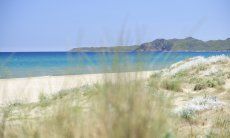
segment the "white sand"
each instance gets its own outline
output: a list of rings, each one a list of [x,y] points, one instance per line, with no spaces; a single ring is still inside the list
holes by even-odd
[[[115,74],[111,73],[106,73],[108,74],[88,74],[82,75],[60,76],[52,76],[38,77],[22,78],[4,79],[0,79],[0,105],[3,105],[15,102],[37,102],[41,93],[48,94],[54,94],[62,90],[80,87],[84,85],[91,85],[97,83],[102,83],[106,75],[106,78],[114,78]],[[130,76],[128,77],[134,79],[135,79],[137,75],[144,79],[148,78],[153,72],[151,71],[146,71],[144,72],[139,72],[121,73],[121,76],[126,75]]]

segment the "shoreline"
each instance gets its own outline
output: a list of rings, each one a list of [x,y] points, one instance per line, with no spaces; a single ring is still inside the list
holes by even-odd
[[[39,100],[39,96],[41,93],[47,95],[51,95],[57,93],[62,90],[66,90],[70,89],[77,88],[87,85],[92,85],[97,83],[101,83],[104,81],[105,77],[108,78],[113,78],[118,74],[116,73],[100,73],[96,74],[88,74],[74,75],[52,76],[31,77],[21,78],[12,78],[0,79],[0,105],[2,105],[17,102],[22,102],[29,103],[36,102]],[[126,72],[118,73],[122,75],[127,75],[132,79],[136,79],[137,75],[144,79],[146,79],[153,73],[157,71],[142,71],[138,72]]]
[[[55,77],[70,76],[77,76],[84,75],[99,74],[115,74],[118,72],[91,72],[93,73],[87,72],[89,73],[74,74],[62,74],[52,75],[54,74],[48,75],[43,75],[27,76],[23,76],[19,77],[21,76],[16,77],[18,76],[6,77],[0,77],[0,80],[13,79],[18,79],[29,78],[33,78],[48,77]],[[161,70],[165,68],[168,68],[166,67],[159,69],[154,69],[134,71],[122,71],[118,73],[127,73],[142,72],[155,72]]]

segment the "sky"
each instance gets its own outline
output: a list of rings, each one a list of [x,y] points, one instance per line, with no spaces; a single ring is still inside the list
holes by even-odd
[[[184,38],[189,36],[206,41],[214,39],[225,39],[230,37],[230,0],[0,0],[0,51],[8,51],[12,52],[25,51],[65,51],[75,47],[107,46],[124,45],[132,45],[152,41],[158,38],[163,38],[167,39],[176,38]]]

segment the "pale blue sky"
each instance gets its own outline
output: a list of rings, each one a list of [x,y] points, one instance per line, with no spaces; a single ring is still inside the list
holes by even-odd
[[[128,45],[149,41],[159,38],[183,38],[189,36],[204,40],[217,39],[225,39],[230,37],[230,0],[0,0],[0,51],[64,51],[79,46],[98,46],[105,45],[110,46],[123,44]],[[124,42],[120,39],[124,37]]]

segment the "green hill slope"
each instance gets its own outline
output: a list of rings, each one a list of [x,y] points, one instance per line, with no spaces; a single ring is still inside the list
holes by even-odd
[[[105,47],[87,47],[75,48],[69,51],[74,52],[141,52],[160,51],[207,51],[230,51],[230,38],[229,38],[225,40],[216,40],[204,41],[196,39],[191,37],[188,37],[184,39],[167,39],[169,40],[163,39],[157,39],[151,42],[144,43],[140,45],[128,46]]]

